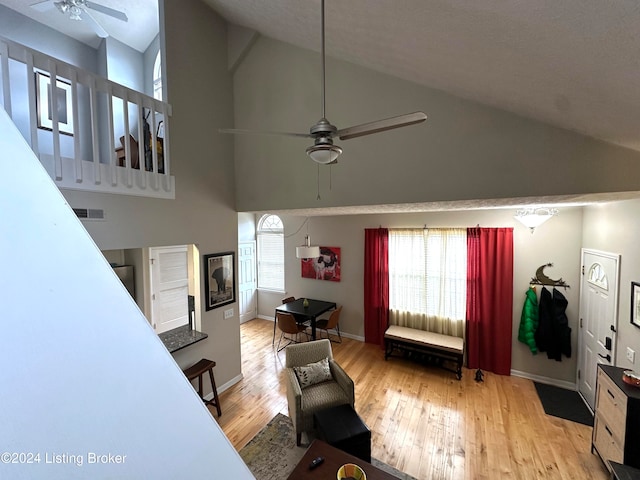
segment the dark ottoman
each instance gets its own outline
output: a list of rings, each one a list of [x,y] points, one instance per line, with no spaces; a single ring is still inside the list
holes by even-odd
[[[371,459],[371,433],[367,426],[349,404],[345,404],[320,411],[314,414],[314,420],[319,438],[331,445],[363,460],[370,463]]]

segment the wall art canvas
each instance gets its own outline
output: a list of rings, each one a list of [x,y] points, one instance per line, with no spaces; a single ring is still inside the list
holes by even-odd
[[[216,254],[204,255],[204,262],[206,302],[206,311],[210,310],[235,302],[235,277],[234,273],[235,259],[235,252],[225,252]]]
[[[339,282],[341,277],[341,247],[330,247],[320,246],[321,257],[305,259],[301,259],[301,273],[303,278],[306,278]]]
[[[51,79],[49,75],[40,72],[36,72],[37,102],[38,128],[49,130],[53,130],[53,113]],[[72,110],[72,99],[71,84],[60,79],[56,79],[56,97],[55,108],[57,111],[59,132],[68,135],[73,136],[74,132],[74,126]]]

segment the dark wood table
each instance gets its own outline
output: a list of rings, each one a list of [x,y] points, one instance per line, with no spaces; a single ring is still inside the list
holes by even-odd
[[[316,320],[318,316],[328,311],[336,308],[336,303],[307,298],[308,304],[307,308],[304,305],[304,298],[299,298],[291,302],[280,305],[274,310],[281,312],[293,314],[298,321],[303,321],[310,320],[312,332],[312,339],[316,340]]]
[[[640,480],[640,469],[638,469],[612,461],[608,461],[611,467],[611,480]]]
[[[367,480],[398,480],[396,477],[358,458],[333,447],[326,443],[316,439],[311,444],[307,451],[288,478],[288,480],[302,480],[306,479],[321,480],[335,480],[338,470],[343,464],[352,463],[359,465],[366,473]],[[313,459],[319,456],[323,457],[324,461],[321,465],[312,470],[309,469],[309,465]]]

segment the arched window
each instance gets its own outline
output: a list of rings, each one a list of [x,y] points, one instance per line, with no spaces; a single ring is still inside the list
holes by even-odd
[[[284,228],[281,219],[276,215],[266,214],[258,221],[257,236],[258,289],[263,289],[284,292]]]
[[[155,99],[159,100],[163,99],[162,83],[162,79],[161,56],[159,50],[154,63],[153,72],[153,95]]]

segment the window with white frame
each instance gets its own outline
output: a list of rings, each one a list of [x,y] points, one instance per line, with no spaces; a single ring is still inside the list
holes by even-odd
[[[390,229],[389,234],[389,307],[393,323],[414,328],[457,336],[461,336],[464,331],[464,321],[466,314],[466,286],[467,262],[466,229],[460,228],[434,229]]]
[[[261,289],[283,292],[285,287],[284,282],[284,229],[282,221],[277,215],[267,214],[258,221],[257,237],[258,288]]]
[[[162,79],[161,55],[159,50],[154,63],[153,70],[153,97],[158,100],[163,100]]]

